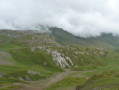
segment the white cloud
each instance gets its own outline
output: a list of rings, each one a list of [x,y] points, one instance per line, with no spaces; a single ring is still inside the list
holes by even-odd
[[[59,0],[0,0],[0,29],[6,28],[7,29],[36,29],[33,27],[39,24],[45,25],[52,26],[60,27],[76,35],[87,36],[93,35],[94,36],[100,35],[101,32],[110,32],[115,34],[119,34],[119,10],[118,12],[119,5],[119,1],[117,0],[61,0],[63,1]]]

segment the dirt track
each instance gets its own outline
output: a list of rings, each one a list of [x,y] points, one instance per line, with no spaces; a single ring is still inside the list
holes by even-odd
[[[72,74],[76,72],[80,72],[81,71],[75,71],[65,70],[67,71],[53,76],[48,79],[47,79],[43,81],[42,80],[40,84],[34,84],[36,83],[32,84],[34,83],[30,84],[28,84],[22,85],[25,87],[21,89],[17,89],[20,90],[43,90],[49,86],[61,80],[67,76],[70,76],[68,75]],[[80,75],[81,74],[79,73],[74,77],[82,77],[84,76]],[[91,71],[84,71],[80,73],[82,73],[89,72]],[[37,81],[37,83],[38,83],[38,82]]]
[[[46,88],[52,84],[57,82],[61,80],[67,76],[77,71],[74,71],[66,70],[66,72],[61,73],[51,77],[52,78],[50,78],[46,80],[42,81],[42,84],[32,84],[26,85],[28,84],[24,85],[23,84],[24,88],[20,89],[17,90],[44,90],[44,88]]]

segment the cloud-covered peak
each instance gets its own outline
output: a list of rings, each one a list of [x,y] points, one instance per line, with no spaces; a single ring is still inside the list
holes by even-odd
[[[0,0],[0,29],[27,29],[25,28],[32,29],[36,29],[36,26],[40,24],[41,25],[51,26],[58,27],[62,28],[76,35],[85,36],[91,36],[89,35],[95,36],[100,35],[101,32],[110,32],[114,34],[119,34],[119,9],[118,11],[119,5],[119,1],[117,0]]]

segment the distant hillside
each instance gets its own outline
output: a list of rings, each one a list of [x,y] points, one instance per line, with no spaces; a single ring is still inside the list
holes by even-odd
[[[93,37],[86,37],[88,38],[78,37],[77,35],[77,37],[73,35],[68,32],[63,30],[64,29],[58,28],[54,27],[56,28],[50,28],[51,32],[52,30],[52,35],[57,42],[63,45],[74,44],[76,44],[89,47],[97,47],[110,49],[114,49],[119,47],[119,36],[113,36],[110,32],[109,34],[103,33],[102,32],[101,36]]]
[[[78,38],[77,38],[73,35],[72,34],[67,32],[67,31],[62,30],[64,29],[58,28],[50,28],[51,32],[52,30],[52,35],[57,42],[64,45],[69,44],[80,44],[81,43]]]

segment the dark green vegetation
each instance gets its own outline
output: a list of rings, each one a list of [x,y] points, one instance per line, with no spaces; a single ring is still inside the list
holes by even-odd
[[[66,31],[62,30],[64,29],[56,28],[50,28],[51,32],[52,30],[52,35],[57,42],[59,42],[59,43],[64,45],[69,44],[80,44],[80,42],[75,36],[71,34]]]
[[[3,90],[11,90],[14,88],[19,88],[23,87],[19,85],[14,85],[14,83],[19,83],[23,84],[25,83],[29,83],[32,81],[43,80],[50,77],[51,76],[55,73],[59,73],[64,72],[64,69],[69,69],[75,72],[47,88],[49,90],[65,90],[70,89],[74,90],[77,86],[77,90],[79,89],[86,90],[90,89],[92,90],[96,88],[99,89],[118,89],[119,74],[118,73],[119,55],[118,57],[119,49],[118,51],[119,42],[119,38],[118,36],[114,36],[111,34],[102,34],[101,36],[97,37],[93,37],[85,38],[77,37],[61,29],[57,28],[51,28],[49,29],[53,32],[51,33],[40,33],[37,31],[21,31],[1,30],[0,33],[0,89]],[[2,87],[6,85],[10,85],[7,87]]]
[[[119,47],[119,36],[114,36],[110,33],[106,34],[107,33],[102,33],[101,36],[92,37],[82,38],[84,37],[75,36],[60,28],[50,28],[50,29],[52,32],[52,34],[56,41],[60,43],[61,44],[66,45],[73,44],[77,44],[82,46],[91,47],[96,47],[100,48],[98,47],[102,48],[111,49],[115,49]]]

